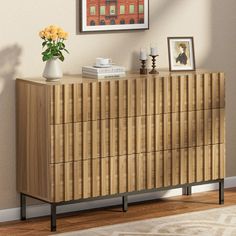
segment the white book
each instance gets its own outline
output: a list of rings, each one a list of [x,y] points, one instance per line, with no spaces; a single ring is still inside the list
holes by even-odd
[[[126,73],[124,72],[115,72],[117,73],[113,72],[115,73],[108,73],[100,74],[86,73],[82,73],[82,76],[89,78],[98,79],[102,79],[117,78],[121,78],[126,76]]]
[[[97,74],[111,73],[116,72],[124,72],[126,71],[125,67],[119,66],[114,66],[106,68],[100,68],[92,66],[83,66],[82,68],[82,72]]]

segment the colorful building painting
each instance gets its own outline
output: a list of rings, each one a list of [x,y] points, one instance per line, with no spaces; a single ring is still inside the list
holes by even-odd
[[[117,25],[138,24],[143,24],[144,22],[144,0],[87,0],[87,26],[110,25]]]

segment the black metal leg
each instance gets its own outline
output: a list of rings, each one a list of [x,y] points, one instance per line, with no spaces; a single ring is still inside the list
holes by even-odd
[[[51,232],[56,231],[56,204],[53,204],[52,202],[51,207]]]
[[[127,212],[128,208],[128,196],[124,196],[122,197],[123,205],[123,212]]]
[[[187,187],[183,187],[182,190],[183,195],[189,195],[187,196],[192,195],[192,187],[190,186],[185,186]]]
[[[222,204],[224,204],[224,180],[225,179],[219,181],[219,202],[220,206]]]
[[[26,220],[26,196],[22,193],[20,193],[20,210],[21,218],[22,222],[24,220]]]

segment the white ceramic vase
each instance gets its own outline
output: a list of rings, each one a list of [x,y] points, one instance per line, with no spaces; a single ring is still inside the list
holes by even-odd
[[[58,57],[53,57],[53,58],[47,61],[44,69],[43,76],[48,81],[56,81],[62,78],[63,74],[62,73],[61,67],[60,66]]]

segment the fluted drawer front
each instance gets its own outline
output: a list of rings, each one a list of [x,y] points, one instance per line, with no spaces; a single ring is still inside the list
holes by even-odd
[[[144,78],[122,80],[93,82],[90,83],[55,85],[48,86],[48,92],[50,105],[49,109],[50,119],[50,124],[59,124],[113,118],[120,118],[140,116],[166,113],[182,111],[191,111],[215,108],[224,108],[225,104],[224,85],[224,75],[221,73],[212,74],[182,75],[181,76],[163,77],[155,76]]]
[[[225,162],[224,155],[224,144],[218,145],[211,145],[203,147],[199,147],[182,149],[177,149],[153,153],[126,155],[118,157],[95,159],[73,162],[55,164],[51,164],[51,196],[52,200],[57,202],[117,194],[126,192],[130,192],[161,187],[173,186],[181,184],[219,179],[224,177]]]
[[[224,109],[214,109],[210,110],[204,110],[188,112],[162,114],[158,115],[135,117],[102,120],[74,123],[59,125],[51,125],[51,143],[50,147],[51,151],[51,163],[57,163],[62,162],[82,160],[112,156],[120,156],[129,154],[154,152],[158,151],[207,145],[213,144],[224,143],[224,122],[225,118]]]

